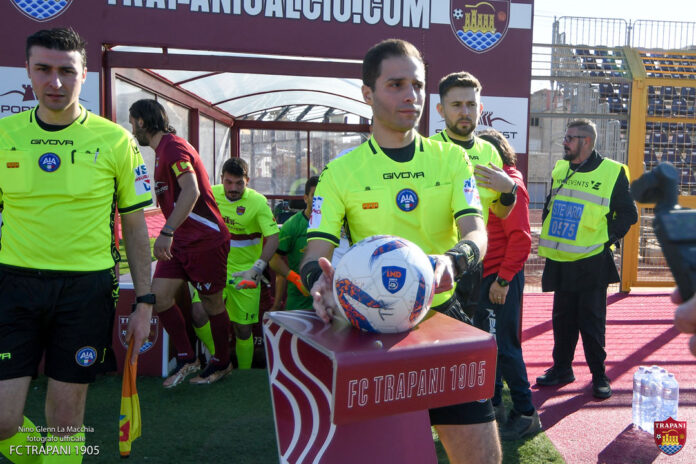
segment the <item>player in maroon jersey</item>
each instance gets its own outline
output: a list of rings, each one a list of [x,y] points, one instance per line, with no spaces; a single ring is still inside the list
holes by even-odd
[[[156,100],[145,99],[136,101],[130,108],[130,121],[134,135],[140,145],[152,147],[155,151],[155,195],[167,221],[153,245],[153,252],[158,261],[152,287],[157,299],[155,308],[177,351],[177,364],[175,370],[164,382],[164,387],[171,388],[182,382],[189,375],[199,370],[199,364],[187,335],[184,319],[173,297],[184,281],[190,281],[197,289],[204,307],[209,316],[215,349],[215,353],[205,370],[190,381],[198,384],[211,383],[220,379],[232,370],[229,351],[229,320],[223,301],[222,292],[226,284],[226,268],[230,237],[213,197],[207,173],[198,153],[186,140],[175,135],[175,130],[170,126],[165,109]]]

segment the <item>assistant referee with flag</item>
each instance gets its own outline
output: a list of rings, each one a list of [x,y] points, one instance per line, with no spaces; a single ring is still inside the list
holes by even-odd
[[[150,250],[143,208],[152,203],[149,180],[140,152],[125,129],[84,109],[79,103],[80,92],[87,75],[85,41],[71,28],[36,31],[26,42],[27,71],[39,103],[36,108],[0,120],[0,203],[4,204],[2,234],[0,245],[0,452],[13,463],[80,463],[85,441],[83,422],[88,384],[92,383],[110,345],[118,284],[113,265],[120,259],[114,241],[114,215],[118,207],[137,299],[135,311],[131,314],[126,338],[131,341],[135,354],[148,336],[154,296],[150,292]],[[31,379],[36,373],[43,354],[48,381],[45,411],[48,437],[41,436],[30,419],[22,416]],[[39,454],[42,438],[49,438],[62,454]]]

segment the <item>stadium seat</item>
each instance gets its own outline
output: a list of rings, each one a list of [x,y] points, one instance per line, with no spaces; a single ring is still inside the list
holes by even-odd
[[[675,150],[671,149],[663,150],[661,162],[668,162],[672,164],[676,164],[677,158],[677,154],[676,156]]]
[[[660,93],[662,98],[665,100],[669,100],[673,99],[675,93],[674,88],[673,86],[663,86]]]
[[[652,132],[650,136],[649,141],[655,148],[659,148],[668,144],[667,134],[661,131],[659,132]]]
[[[600,83],[599,85],[599,89],[600,97],[605,98],[607,98],[614,95],[614,90],[613,85],[609,82],[605,82],[607,83]]]
[[[609,111],[612,113],[627,113],[628,110],[627,107],[619,97],[613,96],[608,98],[609,106]]]
[[[671,111],[674,116],[686,116],[688,111],[688,106],[687,102],[685,98],[680,97],[672,101]]]
[[[619,88],[619,94],[621,98],[626,99],[630,98],[631,86],[629,83],[622,83]]]
[[[683,148],[686,143],[686,136],[684,133],[678,132],[673,133],[673,134],[671,138],[671,146],[673,146],[676,148]],[[690,147],[690,137],[688,143]]]
[[[648,170],[655,166],[657,164],[657,160],[655,150],[651,148],[646,147],[644,150],[644,161]]]
[[[693,158],[692,154],[688,151],[684,150],[679,154],[678,163],[682,166],[692,167]]]
[[[682,87],[681,90],[680,96],[690,102],[693,102],[696,98],[696,88],[692,87]]]

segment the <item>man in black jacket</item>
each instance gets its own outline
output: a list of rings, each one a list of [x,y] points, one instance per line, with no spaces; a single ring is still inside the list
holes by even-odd
[[[553,366],[537,379],[537,384],[543,386],[573,382],[575,378],[571,367],[579,333],[582,337],[586,360],[593,377],[593,395],[599,398],[608,398],[612,395],[609,380],[605,374],[605,359],[606,297],[608,284],[619,282],[619,275],[613,259],[612,245],[620,240],[637,220],[637,209],[630,194],[627,166],[602,156],[594,150],[597,133],[593,122],[585,118],[569,122],[563,142],[565,158],[558,161],[552,173],[553,183],[544,208],[542,232],[540,238],[539,255],[547,257],[542,278],[542,291],[555,291],[552,316],[554,336]]]

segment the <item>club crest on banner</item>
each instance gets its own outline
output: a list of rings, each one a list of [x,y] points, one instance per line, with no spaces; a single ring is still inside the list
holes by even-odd
[[[140,355],[150,350],[156,343],[158,339],[159,329],[158,331],[159,321],[159,317],[153,316],[150,321],[150,331],[146,342],[142,346],[139,351]],[[119,340],[125,350],[129,347],[126,339],[127,327],[128,329],[129,316],[118,316],[118,328]]]
[[[67,10],[71,4],[73,0],[11,0],[12,4],[21,12],[26,16],[34,21],[41,22],[52,20]]]
[[[654,439],[657,446],[660,451],[668,455],[673,455],[679,452],[684,446],[686,442],[687,421],[677,421],[670,417],[664,421],[654,421]]]
[[[450,23],[453,31],[462,45],[476,53],[485,53],[499,44],[505,36],[508,29],[510,14],[510,1],[483,1],[479,2],[464,0],[450,0]]]

